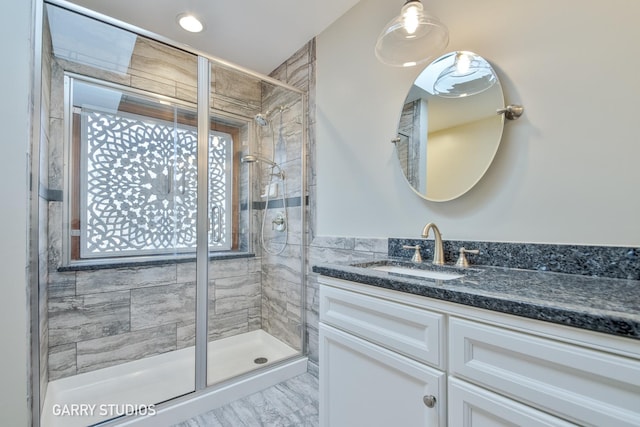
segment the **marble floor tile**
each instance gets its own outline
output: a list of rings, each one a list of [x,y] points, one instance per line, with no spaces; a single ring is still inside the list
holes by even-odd
[[[315,427],[319,426],[318,417],[318,379],[308,372],[276,385],[203,414],[196,416],[173,427],[289,427]]]

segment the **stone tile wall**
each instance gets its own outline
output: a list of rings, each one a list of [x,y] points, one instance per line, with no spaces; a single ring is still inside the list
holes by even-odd
[[[317,368],[318,356],[318,317],[319,307],[317,275],[310,270],[313,263],[353,260],[368,260],[386,257],[387,251],[387,239],[364,239],[349,237],[332,237],[316,236],[316,177],[315,148],[316,144],[315,131],[316,122],[315,111],[315,72],[316,66],[315,39],[313,39],[273,72],[271,76],[306,91],[308,96],[307,116],[306,175],[307,184],[306,189],[295,190],[292,194],[305,196],[306,229],[292,235],[300,236],[300,240],[291,240],[282,255],[263,254],[263,328],[280,338],[285,337],[286,342],[296,345],[301,323],[299,305],[299,293],[304,294],[303,313],[306,323],[304,336],[312,369]],[[298,227],[298,219],[293,216],[300,213],[299,209],[289,209],[290,228]],[[305,260],[305,279],[303,287],[299,285],[302,275],[300,263],[303,256]]]
[[[49,376],[52,380],[195,345],[195,262],[151,267],[139,267],[54,273],[55,282],[64,285],[53,289],[49,296]],[[221,259],[209,264],[209,339],[214,340],[261,328],[261,315],[260,258]]]
[[[276,136],[275,153],[271,153],[272,145],[269,133],[261,137],[259,149],[262,155],[268,158],[272,156],[285,172],[286,177],[287,217],[288,236],[286,246],[281,254],[268,253],[278,251],[284,243],[284,233],[271,231],[270,224],[276,213],[283,211],[280,205],[268,208],[266,216],[265,239],[269,252],[263,251],[262,286],[263,291],[262,306],[262,317],[263,329],[296,349],[302,350],[304,333],[303,328],[304,260],[307,249],[305,242],[308,231],[308,209],[306,202],[309,193],[306,188],[302,188],[303,146],[302,97],[280,88],[266,84],[263,88],[263,96],[267,109],[285,105],[286,110],[282,112],[282,132],[280,132],[280,113],[272,114],[273,131]],[[271,73],[272,77],[310,93],[312,84],[315,80],[315,40],[311,40]],[[309,96],[307,107],[309,129],[315,125],[310,113],[312,101]],[[310,130],[307,139],[305,162],[309,162]],[[307,230],[302,228],[303,215],[307,215]],[[264,175],[261,181],[263,185],[269,181]]]
[[[285,335],[291,343],[298,336],[296,328],[299,324],[298,295],[302,291],[305,300],[303,313],[306,323],[305,337],[312,371],[317,368],[318,358],[318,322],[319,304],[317,274],[311,272],[311,266],[316,263],[331,262],[365,261],[387,257],[388,238],[370,239],[351,237],[338,237],[316,236],[316,174],[315,151],[316,143],[315,132],[316,120],[315,89],[316,85],[315,76],[316,62],[314,38],[273,72],[271,76],[306,91],[308,95],[307,140],[306,152],[307,186],[300,194],[306,194],[305,211],[307,227],[304,231],[305,243],[293,240],[282,255],[274,256],[263,254],[263,327],[279,337]],[[305,260],[305,271],[306,277],[303,289],[298,285],[300,278],[299,261],[304,254]],[[290,218],[290,227],[296,227],[296,220]],[[301,212],[289,209],[290,213]],[[303,236],[302,232],[293,236]],[[287,293],[287,300],[283,299]]]

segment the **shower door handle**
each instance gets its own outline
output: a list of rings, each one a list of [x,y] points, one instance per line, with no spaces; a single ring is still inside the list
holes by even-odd
[[[221,209],[219,205],[214,205],[211,209],[211,221],[212,243],[219,243],[222,239],[222,224]]]

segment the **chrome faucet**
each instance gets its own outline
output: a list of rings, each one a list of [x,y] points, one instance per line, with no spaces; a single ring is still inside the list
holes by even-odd
[[[443,244],[441,234],[437,226],[433,223],[427,223],[422,232],[422,237],[426,239],[428,236],[431,229],[433,229],[434,239],[434,251],[433,264],[438,265],[444,265]]]

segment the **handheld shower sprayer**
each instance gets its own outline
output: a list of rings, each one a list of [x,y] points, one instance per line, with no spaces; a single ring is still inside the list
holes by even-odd
[[[241,158],[241,162],[246,163],[250,163],[261,162],[266,163],[273,167],[277,167],[278,165],[270,160],[260,156],[254,155],[248,154],[250,155],[246,155]]]
[[[260,162],[268,164],[273,169],[277,169],[277,171],[273,174],[277,176],[281,179],[284,179],[284,173],[278,164],[270,160],[260,156],[256,155],[249,154],[241,157],[241,163],[255,163]]]
[[[278,255],[283,252],[287,245],[288,234],[286,204],[285,174],[277,163],[258,155],[248,154],[241,157],[240,162],[249,164],[261,162],[271,166],[271,172],[268,184],[264,194],[260,197],[266,197],[265,207],[263,209],[260,237],[260,241],[262,246],[267,253],[274,255]],[[277,213],[275,218],[271,221],[273,228],[280,232],[284,232],[284,242],[278,250],[274,251],[270,250],[265,241],[265,225],[267,221],[267,213],[269,209],[272,186],[275,185],[275,193],[277,193],[277,184],[272,181],[274,177],[279,177],[282,188],[281,197],[284,211]]]

